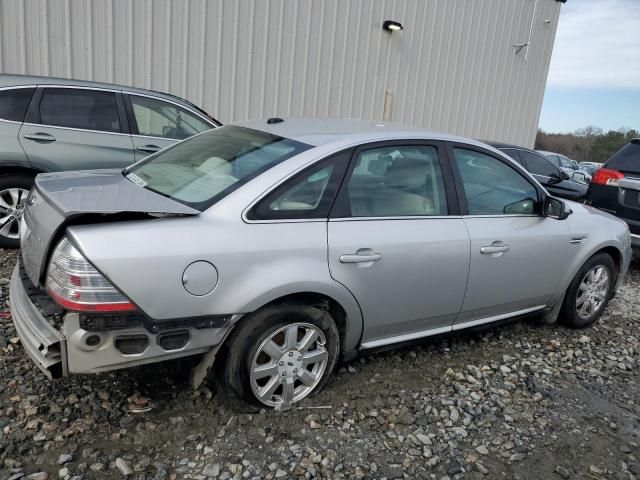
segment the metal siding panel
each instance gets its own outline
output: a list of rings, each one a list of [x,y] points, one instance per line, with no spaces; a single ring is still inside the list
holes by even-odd
[[[170,92],[189,98],[225,122],[274,115],[362,117],[381,120],[386,89],[393,93],[392,120],[474,137],[509,141],[529,146],[533,145],[561,6],[554,0],[538,0],[529,52],[516,55],[513,44],[527,40],[534,0],[351,0],[190,0],[182,2],[159,0],[0,0],[0,72],[59,75],[88,80],[111,81]],[[391,34],[380,29],[385,18],[400,21],[406,29]]]

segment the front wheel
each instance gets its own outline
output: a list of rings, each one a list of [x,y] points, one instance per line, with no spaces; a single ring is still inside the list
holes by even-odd
[[[583,328],[595,322],[603,313],[611,297],[618,273],[614,262],[608,254],[600,253],[588,259],[575,276],[566,293],[562,313],[563,320],[566,325],[576,328]]]
[[[321,390],[328,380],[336,364],[340,347],[339,334],[335,323],[329,312],[323,309],[304,305],[285,304],[267,307],[253,314],[239,325],[222,348],[221,363],[216,368],[218,379],[230,395],[260,406],[276,407],[297,402]]]
[[[4,175],[0,177],[0,248],[19,248],[19,243],[20,225],[28,194],[33,185],[34,181],[32,177],[21,175]]]

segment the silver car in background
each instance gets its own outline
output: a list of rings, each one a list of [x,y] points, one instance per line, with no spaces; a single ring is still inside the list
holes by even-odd
[[[211,372],[232,395],[263,406],[280,406],[301,400],[325,385],[340,358],[351,359],[359,352],[535,313],[550,323],[558,319],[573,327],[585,327],[599,318],[625,276],[631,257],[629,230],[624,222],[590,207],[553,198],[518,164],[495,149],[477,141],[406,128],[352,120],[271,119],[223,127],[202,133],[125,169],[38,175],[23,218],[22,257],[12,276],[10,295],[13,319],[26,351],[49,377],[106,371],[202,353],[205,368],[216,359]]]
[[[108,168],[123,168],[163,148],[195,134],[220,126],[218,122],[190,102],[172,95],[125,86],[59,78],[0,74],[0,247],[18,247],[19,227],[26,197],[33,184],[34,175],[44,172]]]

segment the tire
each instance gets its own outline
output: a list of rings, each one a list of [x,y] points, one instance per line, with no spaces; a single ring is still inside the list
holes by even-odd
[[[326,310],[306,305],[282,304],[266,307],[252,314],[238,325],[221,348],[215,368],[216,379],[222,388],[229,396],[263,408],[278,406],[299,401],[320,391],[325,385],[335,368],[340,350],[340,336],[334,320]],[[306,350],[302,344],[308,333],[310,339],[317,335]],[[291,340],[287,348],[287,340],[294,337],[295,330],[295,348]],[[251,374],[258,366],[265,371]],[[309,359],[317,361],[305,366]]]
[[[566,325],[573,328],[584,328],[598,320],[606,308],[611,297],[617,280],[618,272],[613,259],[607,253],[598,253],[585,262],[572,281],[566,293],[562,309],[562,322]],[[598,286],[603,283],[605,274],[607,275],[606,288],[604,285]]]
[[[26,175],[12,174],[10,175],[0,175],[0,248],[19,248],[19,230],[23,209],[26,204],[26,198],[34,183],[34,178]],[[5,210],[6,207],[11,207],[11,213]]]

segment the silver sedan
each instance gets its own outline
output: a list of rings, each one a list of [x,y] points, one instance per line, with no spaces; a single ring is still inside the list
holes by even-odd
[[[51,377],[83,373],[96,373],[191,355],[203,357],[193,378],[211,374],[234,396],[260,405],[284,407],[322,389],[340,359],[350,359],[362,351],[528,315],[581,328],[598,320],[626,274],[631,256],[629,230],[624,222],[587,206],[553,198],[520,166],[496,149],[472,140],[407,128],[350,120],[295,120],[275,118],[223,127],[197,135],[125,169],[41,174],[28,198],[21,231],[22,258],[13,275],[10,294],[13,318],[24,347],[39,367]]]

